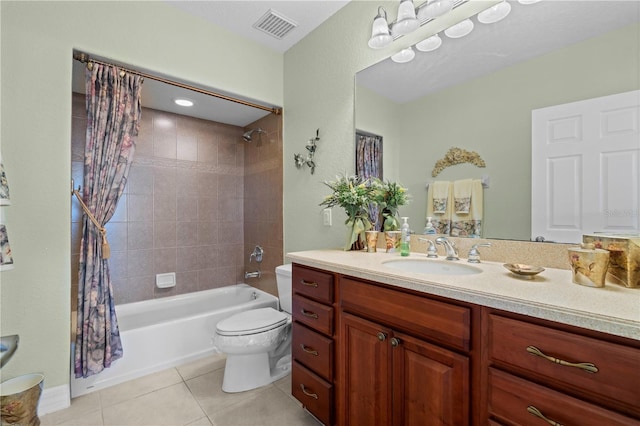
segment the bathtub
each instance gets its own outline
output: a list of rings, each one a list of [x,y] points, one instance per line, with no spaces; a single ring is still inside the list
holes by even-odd
[[[195,360],[219,352],[213,345],[212,340],[217,322],[238,312],[265,307],[272,307],[278,310],[278,298],[246,284],[237,284],[232,286],[140,302],[118,305],[116,309],[124,356],[100,373],[86,378],[75,378],[72,365],[71,372],[71,398],[79,396],[155,372]]]

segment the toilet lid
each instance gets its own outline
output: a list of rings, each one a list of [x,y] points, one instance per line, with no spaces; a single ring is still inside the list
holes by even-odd
[[[217,333],[224,336],[254,334],[270,330],[279,327],[287,322],[288,316],[284,313],[269,307],[250,310],[235,314],[217,323],[216,330]]]

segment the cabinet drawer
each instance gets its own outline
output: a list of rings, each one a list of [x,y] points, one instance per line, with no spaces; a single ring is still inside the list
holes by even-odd
[[[640,350],[575,334],[495,315],[489,315],[488,351],[491,362],[518,368],[521,371],[542,377],[550,383],[561,384],[563,388],[570,388],[592,400],[606,400],[623,403],[636,413],[640,413],[640,393],[637,388],[640,381]],[[594,374],[576,366],[563,365],[559,360],[574,364],[591,363],[598,369]],[[536,350],[529,347],[536,348],[551,359],[528,352]]]
[[[314,329],[329,336],[331,336],[333,332],[333,308],[313,301],[297,295],[294,295],[292,303],[293,311],[293,320],[305,324]]]
[[[333,275],[328,273],[305,268],[298,265],[293,265],[292,282],[293,292],[304,295],[312,299],[329,304],[333,304],[334,294]]]
[[[470,349],[470,309],[394,290],[373,285],[347,278],[343,278],[340,282],[342,306],[344,310],[355,312],[382,322],[392,328],[414,333],[420,336],[467,351]]]
[[[298,323],[293,323],[293,342],[292,351],[293,359],[307,367],[327,380],[332,380],[333,376],[333,340],[313,331]]]
[[[303,406],[325,425],[331,425],[333,422],[332,403],[333,399],[333,386],[297,362],[293,362],[292,373],[292,393],[295,398],[301,402]]]
[[[538,425],[559,424],[567,426],[584,426],[593,425],[622,426],[639,425],[638,421],[600,407],[535,384],[495,369],[491,368],[489,372],[489,415],[506,424],[513,425]],[[531,413],[536,410],[551,421],[547,421]]]

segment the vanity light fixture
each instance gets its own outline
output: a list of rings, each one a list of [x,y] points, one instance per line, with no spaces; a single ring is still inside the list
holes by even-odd
[[[420,26],[420,22],[417,18],[413,0],[401,0],[398,8],[397,19],[392,28],[393,35],[406,35],[416,30]]]
[[[437,17],[441,16],[453,9],[454,1],[452,0],[428,0],[425,6],[420,7],[418,11],[418,19],[421,21],[428,19],[433,19]]]
[[[368,46],[373,49],[380,49],[386,47],[393,41],[393,37],[391,36],[388,24],[386,11],[381,5],[378,9],[378,13],[373,22],[371,37],[368,42]]]
[[[542,0],[518,0],[519,3],[524,5],[528,5],[532,4],[537,3]]]
[[[414,59],[415,55],[415,53],[412,47],[408,47],[395,54],[391,56],[392,61],[396,62],[397,63],[405,63],[409,62]]]
[[[185,107],[190,107],[194,105],[194,102],[188,99],[180,98],[176,99],[174,99],[174,101],[177,105]]]
[[[466,19],[448,28],[444,31],[446,36],[450,38],[454,38],[454,39],[463,37],[469,34],[473,30],[474,26],[472,19]]]
[[[511,5],[505,0],[481,12],[477,16],[477,18],[480,23],[486,24],[490,24],[498,22],[505,18],[509,14],[511,10]]]
[[[419,42],[415,45],[416,49],[422,52],[430,52],[435,50],[439,48],[442,43],[442,39],[436,34],[423,40]]]

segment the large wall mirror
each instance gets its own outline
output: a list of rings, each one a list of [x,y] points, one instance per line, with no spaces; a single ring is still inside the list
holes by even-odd
[[[412,229],[419,231],[423,228],[426,212],[426,184],[435,180],[431,175],[435,162],[443,157],[452,146],[479,153],[486,162],[486,169],[465,163],[447,168],[436,179],[449,180],[489,177],[489,187],[484,190],[484,238],[531,240],[531,113],[536,109],[640,89],[640,1],[571,1],[542,1],[527,6],[511,0],[511,14],[497,24],[485,25],[472,18],[476,27],[467,37],[452,40],[441,34],[443,44],[433,52],[417,52],[413,62],[401,64],[386,59],[356,74],[356,128],[382,136],[385,141],[385,155],[397,159],[391,164],[385,162],[385,173],[396,177],[409,189],[414,201],[401,212],[411,218]]]

